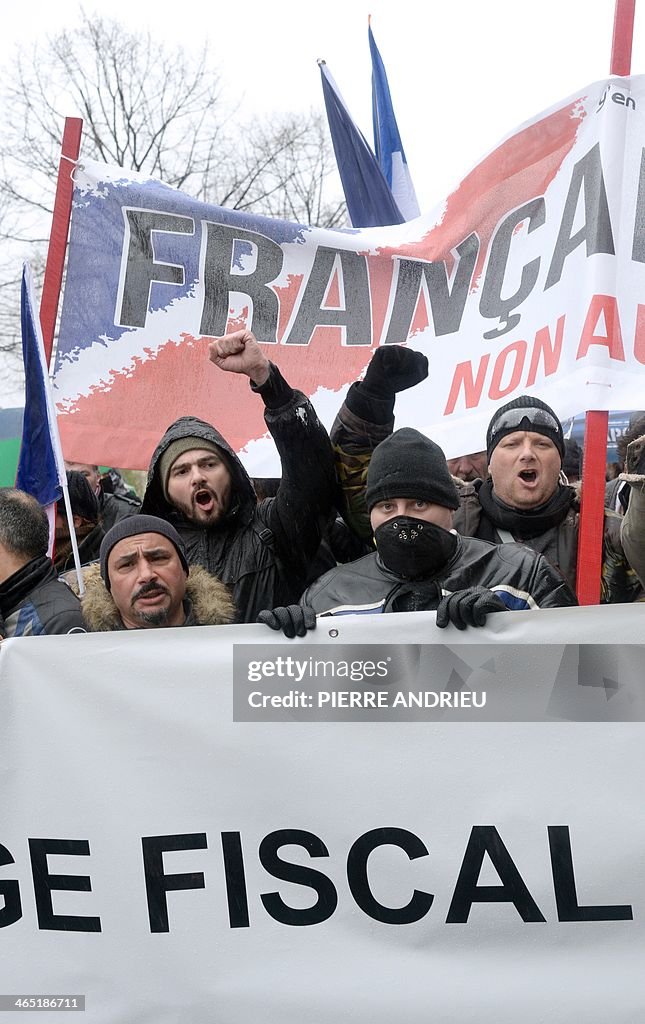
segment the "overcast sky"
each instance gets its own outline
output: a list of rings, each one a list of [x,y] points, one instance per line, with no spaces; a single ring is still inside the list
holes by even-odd
[[[542,0],[532,3],[515,0],[402,0],[325,0],[319,5],[293,0],[222,2],[195,0],[187,6],[150,0],[114,0],[99,7],[90,1],[83,6],[87,12],[97,9],[134,30],[147,30],[169,44],[198,50],[206,38],[231,96],[241,95],[247,112],[323,107],[317,58],[324,57],[355,119],[371,140],[370,71],[367,31],[368,12],[388,74],[399,125],[422,210],[431,209],[479,158],[515,127],[588,83],[605,77],[609,70],[615,0]],[[79,20],[79,6],[69,0],[31,0],[28,19],[16,4],[4,10],[0,56],[7,61],[16,42],[27,43],[60,27],[73,27]],[[645,70],[645,18],[639,9],[634,36],[633,73]]]
[[[582,87],[609,74],[615,0],[484,0],[326,0],[318,6],[292,0],[195,1],[182,5],[150,0],[114,0],[99,7],[90,0],[83,7],[119,21],[132,31],[148,31],[169,46],[181,45],[197,53],[207,40],[214,66],[218,68],[230,100],[240,101],[247,116],[297,109],[324,110],[317,58],[324,57],[355,120],[371,142],[371,74],[367,36],[368,14],[387,70],[398,122],[422,213],[438,205],[467,172],[511,130]],[[16,44],[28,48],[39,39],[79,23],[79,5],[71,0],[32,0],[27,13],[16,4],[3,10],[0,59],[9,65]],[[636,16],[632,72],[645,73],[645,0],[641,0]],[[13,404],[9,397],[0,374],[0,405]]]

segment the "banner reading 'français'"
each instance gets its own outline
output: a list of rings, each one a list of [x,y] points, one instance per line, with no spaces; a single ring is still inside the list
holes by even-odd
[[[205,205],[162,183],[113,167],[89,162],[77,167],[68,269],[56,370],[56,391],[64,450],[68,458],[142,468],[167,425],[179,415],[194,414],[216,424],[256,474],[270,469],[261,402],[249,392],[247,381],[218,371],[206,361],[208,339],[248,325],[291,384],[308,394],[329,427],[350,383],[363,372],[376,345],[406,342],[429,356],[430,378],[398,399],[398,422],[413,425],[437,439],[449,457],[484,448],[485,427],[495,407],[527,391],[548,401],[562,418],[587,409],[640,408],[645,371],[645,77],[596,82],[514,131],[477,166],[434,211],[404,225],[360,230],[323,230]]]

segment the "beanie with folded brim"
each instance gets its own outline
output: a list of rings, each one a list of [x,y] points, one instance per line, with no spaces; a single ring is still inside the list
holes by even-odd
[[[226,461],[225,453],[215,442],[196,436],[185,436],[170,443],[159,459],[159,476],[164,497],[168,502],[168,482],[171,469],[179,457],[188,451],[197,450],[203,450],[211,452],[219,456],[222,460]]]
[[[562,461],[564,457],[565,450],[563,429],[559,419],[551,407],[537,398],[523,395],[499,408],[492,417],[487,430],[487,456],[489,464],[493,452],[497,445],[504,437],[519,431],[526,431],[540,434],[550,439],[558,450]]]
[[[380,501],[402,498],[422,500],[456,511],[460,504],[457,489],[448,469],[444,453],[437,444],[413,428],[402,428],[395,432],[376,447],[372,455],[367,476],[366,501],[369,512]]]
[[[108,560],[113,547],[122,540],[135,535],[154,533],[166,537],[175,547],[185,573],[189,574],[189,567],[184,542],[173,526],[167,521],[157,517],[145,515],[135,515],[120,520],[107,532],[102,541],[100,549],[100,573],[107,590],[111,591],[108,569]]]

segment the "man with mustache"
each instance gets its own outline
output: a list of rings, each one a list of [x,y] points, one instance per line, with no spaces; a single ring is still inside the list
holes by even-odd
[[[119,521],[104,537],[100,551],[100,564],[91,566],[85,572],[85,593],[81,601],[81,609],[87,627],[91,632],[183,626],[226,624],[234,620],[234,605],[228,592],[222,584],[199,567],[189,568],[183,542],[170,523],[155,517],[136,515]]]
[[[262,609],[297,600],[304,589],[307,565],[321,543],[321,525],[332,509],[336,487],[333,454],[327,433],[305,395],[289,386],[276,366],[268,360],[251,331],[241,330],[214,340],[209,347],[209,359],[222,371],[246,375],[265,406],[264,419],[281,456],[282,474],[277,496],[258,502],[248,474],[229,443],[212,425],[192,416],[180,418],[169,427],[153,454],[141,511],[171,521],[184,542],[188,564],[202,566],[231,589],[240,622],[254,621]]]

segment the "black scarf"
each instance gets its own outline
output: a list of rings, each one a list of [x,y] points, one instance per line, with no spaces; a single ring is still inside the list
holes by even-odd
[[[0,614],[6,618],[19,606],[36,587],[57,577],[50,559],[45,556],[40,556],[31,560],[0,584]]]
[[[548,501],[532,509],[524,510],[515,509],[507,505],[496,496],[493,490],[492,480],[488,478],[480,487],[478,493],[479,501],[485,516],[480,522],[478,536],[482,539],[495,540],[493,527],[506,530],[521,540],[533,538],[560,524],[565,518],[575,501],[575,492],[572,487],[559,484],[555,492]]]

